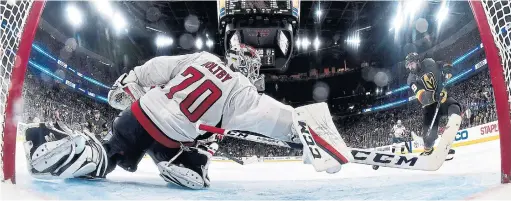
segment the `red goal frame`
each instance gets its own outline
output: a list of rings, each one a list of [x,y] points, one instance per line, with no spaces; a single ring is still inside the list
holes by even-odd
[[[504,77],[504,66],[502,65],[498,50],[495,44],[494,37],[491,32],[490,26],[481,1],[475,1],[469,0],[469,3],[472,9],[480,34],[486,55],[487,60],[494,92],[497,117],[498,117],[498,125],[500,134],[501,160],[501,183],[511,183],[511,129],[510,110],[510,106],[506,83]]]
[[[16,55],[16,59],[14,63],[15,67],[12,68],[11,81],[6,101],[6,105],[4,121],[4,129],[3,144],[2,151],[3,155],[2,160],[3,166],[4,180],[15,183],[15,169],[17,126],[17,110],[19,106],[16,106],[21,99],[23,85],[28,62],[30,56],[31,48],[43,9],[45,4],[45,0],[35,0],[32,4],[21,36],[20,41]]]

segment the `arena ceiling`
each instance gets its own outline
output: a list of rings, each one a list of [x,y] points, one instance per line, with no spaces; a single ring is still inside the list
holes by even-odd
[[[171,55],[187,53],[196,51],[194,38],[201,37],[205,44],[208,38],[213,42],[211,49],[204,45],[204,48],[217,54],[222,55],[219,38],[216,1],[133,1],[109,2],[116,14],[101,15],[94,3],[88,2],[78,2],[48,1],[42,17],[65,35],[76,38],[82,46],[108,58],[116,63],[120,67],[136,65],[156,55]],[[321,42],[320,50],[308,49],[295,52],[296,56],[292,61],[291,65],[296,67],[290,68],[289,72],[305,72],[312,67],[331,66],[338,66],[346,60],[350,66],[359,66],[362,61],[374,62],[381,66],[391,65],[399,61],[410,48],[419,50],[426,50],[453,33],[473,19],[471,11],[467,3],[455,1],[448,2],[449,10],[448,19],[440,27],[436,22],[435,17],[441,2],[437,1],[424,2],[417,12],[417,17],[423,17],[428,23],[429,28],[424,32],[418,32],[415,28],[415,23],[411,22],[403,26],[402,31],[398,32],[391,30],[393,18],[396,14],[398,2],[390,1],[363,1],[359,2],[339,1],[301,1],[299,37],[319,38]],[[81,10],[83,19],[80,27],[74,27],[69,24],[65,13],[69,4],[73,4]],[[167,48],[157,48],[155,44],[155,37],[163,34],[173,39],[173,45]],[[120,24],[115,17],[118,13],[125,19],[126,27],[123,31],[116,31],[111,27]],[[346,41],[358,35],[359,44],[354,46]],[[184,34],[192,36],[191,40],[183,40],[189,43],[184,45],[180,38]],[[304,61],[308,61],[308,65],[303,65]],[[321,13],[318,18],[318,9]]]

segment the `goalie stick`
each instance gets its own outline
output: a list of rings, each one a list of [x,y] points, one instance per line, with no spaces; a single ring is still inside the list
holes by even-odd
[[[369,165],[376,165],[384,167],[417,170],[434,171],[439,169],[444,162],[450,148],[453,142],[458,129],[461,123],[461,117],[458,115],[453,115],[449,120],[449,121],[438,145],[436,150],[430,155],[424,156],[419,156],[411,154],[401,155],[385,152],[373,150],[355,148],[351,148],[351,152],[354,158],[353,163]],[[297,143],[287,142],[246,131],[228,130],[207,125],[201,124],[198,129],[205,131],[219,134],[230,137],[277,146],[286,147],[296,149],[303,149],[303,144]]]
[[[217,151],[217,153],[221,156],[233,161],[241,165],[245,165],[245,163],[242,158],[238,158],[230,155],[230,154],[225,153],[222,151]]]

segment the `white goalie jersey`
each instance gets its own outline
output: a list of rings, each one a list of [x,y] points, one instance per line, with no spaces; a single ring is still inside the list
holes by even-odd
[[[202,52],[178,56],[163,56],[154,58],[130,72],[130,76],[134,73],[137,79],[136,83],[143,87],[153,87],[130,107],[136,118],[152,136],[160,142],[169,141],[191,142],[199,135],[205,132],[198,130],[198,124],[215,125],[222,122],[221,126],[226,129],[233,129],[244,130],[261,133],[280,139],[284,139],[283,133],[290,133],[291,120],[293,108],[287,106],[264,95],[259,95],[256,89],[245,76],[226,67],[220,58],[207,52]]]

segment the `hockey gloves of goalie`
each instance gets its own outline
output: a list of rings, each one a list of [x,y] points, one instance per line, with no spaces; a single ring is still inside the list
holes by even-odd
[[[146,91],[138,83],[138,79],[134,71],[130,71],[129,75],[125,73],[119,77],[111,88],[108,94],[108,101],[109,105],[116,109],[123,110],[130,106],[134,102],[144,95]]]
[[[77,132],[73,133],[67,132],[56,128],[50,123],[34,123],[29,125],[24,134],[26,139],[24,143],[28,169],[33,177],[43,179],[84,177],[93,178],[100,178],[105,176],[108,163],[106,152],[103,147],[93,135],[89,135]]]

